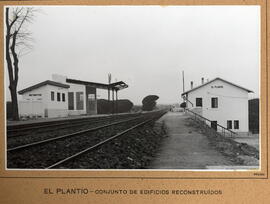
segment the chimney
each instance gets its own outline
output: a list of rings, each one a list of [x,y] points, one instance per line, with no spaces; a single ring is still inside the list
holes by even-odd
[[[204,78],[202,77],[201,79],[201,83],[204,84]]]
[[[191,89],[193,89],[193,81],[189,82],[191,83]]]
[[[56,82],[62,83],[66,83],[66,81],[67,77],[62,75],[56,74],[52,74],[52,80]]]

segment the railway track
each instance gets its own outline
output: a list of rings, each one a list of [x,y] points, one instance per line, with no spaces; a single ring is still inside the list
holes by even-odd
[[[53,131],[56,129],[63,129],[73,127],[79,127],[86,124],[107,121],[119,119],[129,117],[134,117],[140,115],[140,113],[134,113],[132,114],[114,115],[106,116],[91,118],[80,118],[65,120],[56,121],[42,122],[33,123],[16,125],[12,125],[7,127],[7,137],[15,137],[24,136],[28,134],[33,132],[37,133],[44,132]]]
[[[129,128],[108,138],[102,141],[87,148],[72,155],[53,164],[45,168],[47,169],[51,169],[56,167],[64,163],[72,160],[90,151],[102,146],[103,145],[117,138],[134,129],[141,126],[150,121],[152,121],[152,119],[147,119],[149,120],[144,121]]]
[[[116,122],[103,125],[92,128],[82,130],[72,133],[54,137],[38,141],[25,144],[20,145],[13,147],[7,149],[7,152],[9,152],[21,150],[27,148],[29,148],[35,146],[44,144],[58,140],[63,139],[69,138],[72,137],[86,133],[95,131],[108,127],[119,124],[131,121],[136,119],[140,117],[135,117],[137,118],[128,119]]]
[[[45,127],[40,131],[37,129],[35,129],[36,131],[29,132],[28,129],[26,133],[22,131],[20,135],[8,137],[7,142],[7,148],[9,149],[18,146],[27,145],[25,144],[33,143],[57,137],[60,135],[66,135],[77,132],[82,131],[86,129],[96,128],[98,126],[109,125],[122,120],[135,118],[140,116],[140,114],[127,114],[129,115],[125,115],[113,117],[99,118],[95,120],[91,120],[86,122],[84,120],[81,124],[69,125],[61,126],[56,129],[55,130],[55,126]]]
[[[8,168],[36,168],[40,169],[45,168],[45,169],[56,168],[64,163],[75,159],[88,152],[98,148],[135,129],[142,126],[147,123],[153,120],[162,116],[166,112],[162,111],[154,112],[135,117],[105,125],[100,126],[84,130],[69,134],[59,136],[52,138],[18,146],[10,148],[7,151]]]

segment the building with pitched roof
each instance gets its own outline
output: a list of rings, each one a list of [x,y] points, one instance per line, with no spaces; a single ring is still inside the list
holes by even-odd
[[[245,88],[218,77],[214,79],[205,83],[203,77],[201,85],[193,88],[193,82],[191,82],[191,89],[182,93],[182,97],[186,103],[186,108],[206,118],[211,121],[210,126],[215,129],[217,129],[217,124],[235,132],[249,132],[248,117],[248,94],[252,92],[251,90]]]

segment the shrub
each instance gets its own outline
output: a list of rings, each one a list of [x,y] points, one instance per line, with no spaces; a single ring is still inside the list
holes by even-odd
[[[142,101],[143,107],[142,105],[142,110],[145,111],[152,111],[156,106],[156,100],[160,99],[159,98],[158,96],[154,95],[149,95],[145,97]]]
[[[113,105],[113,102],[111,101],[110,101],[103,99],[98,99],[97,104],[97,113],[100,114],[104,114],[113,113],[113,107],[114,105],[114,112],[117,113],[115,112],[119,113],[130,112],[133,106],[133,104],[130,100],[126,99],[122,99],[117,101],[117,104],[115,100]]]

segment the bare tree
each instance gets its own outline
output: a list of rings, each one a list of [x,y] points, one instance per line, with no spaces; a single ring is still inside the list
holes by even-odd
[[[9,87],[12,103],[12,120],[19,120],[17,90],[19,67],[19,57],[28,52],[31,47],[31,34],[27,28],[27,24],[31,23],[33,19],[36,9],[29,7],[10,7],[12,8],[7,7],[5,10],[6,37],[5,46],[6,50],[5,50],[7,66],[8,70],[9,78]]]

